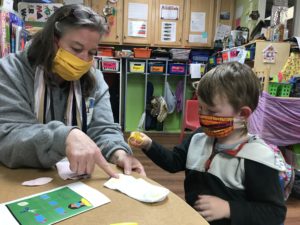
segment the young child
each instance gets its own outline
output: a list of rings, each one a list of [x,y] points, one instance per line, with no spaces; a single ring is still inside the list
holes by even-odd
[[[152,140],[143,133],[134,133],[129,139],[130,145],[136,148],[141,148],[146,155],[160,167],[172,173],[185,170],[186,177],[184,183],[186,201],[208,221],[213,225],[280,225],[285,220],[286,210],[283,195],[279,180],[279,173],[282,169],[277,163],[274,153],[264,141],[253,135],[247,133],[247,120],[257,106],[261,90],[259,80],[248,66],[234,62],[221,65],[209,71],[200,81],[197,87],[197,95],[199,102],[199,118],[201,127],[181,144],[176,146],[170,151]]]

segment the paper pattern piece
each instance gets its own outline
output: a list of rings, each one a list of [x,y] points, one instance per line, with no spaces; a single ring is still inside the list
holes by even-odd
[[[129,3],[128,6],[128,17],[129,19],[133,19],[148,20],[148,4],[134,3]]]
[[[0,205],[0,210],[1,224],[18,225],[20,224],[25,225],[39,224],[50,225],[97,207],[110,202],[109,198],[108,198],[99,191],[80,182],[75,183],[64,186],[45,192],[40,193],[23,198],[1,204]]]
[[[129,196],[130,197],[142,202],[151,203],[163,201],[167,196],[169,194],[169,190],[163,187],[157,186],[150,183],[141,178],[136,179],[132,176],[129,175],[119,174],[119,179],[114,178],[110,178],[104,185],[106,187],[115,190],[117,190]]]
[[[128,21],[128,36],[135,37],[147,37],[147,21]]]
[[[179,6],[175,5],[166,5],[162,4],[161,6],[160,4],[160,13],[161,19],[168,20],[178,20],[179,18]]]
[[[59,176],[64,180],[71,179],[71,180],[75,180],[89,178],[90,176],[86,174],[82,175],[79,175],[70,170],[70,164],[67,158],[65,158],[56,163],[56,167],[58,171]]]
[[[175,42],[176,40],[176,22],[162,22],[161,28],[162,26],[161,37],[161,41],[164,42]]]
[[[50,177],[41,177],[39,178],[27,181],[24,181],[22,184],[22,185],[27,186],[39,186],[44,185],[52,181],[54,179]]]
[[[192,32],[204,32],[205,30],[206,13],[202,12],[191,12],[190,30]]]

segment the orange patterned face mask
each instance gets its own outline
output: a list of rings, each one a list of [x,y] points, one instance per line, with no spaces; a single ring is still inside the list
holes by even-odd
[[[234,129],[234,118],[232,117],[225,117],[215,116],[205,115],[199,114],[199,120],[204,132],[209,136],[217,138],[222,138],[228,136]]]

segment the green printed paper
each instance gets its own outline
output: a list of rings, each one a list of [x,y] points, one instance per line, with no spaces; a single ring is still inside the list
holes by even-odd
[[[54,223],[70,217],[93,208],[90,202],[74,191],[67,187],[62,188],[51,192],[49,192],[8,204],[5,205],[10,211],[17,221],[22,225],[38,225],[42,224],[46,225]]]

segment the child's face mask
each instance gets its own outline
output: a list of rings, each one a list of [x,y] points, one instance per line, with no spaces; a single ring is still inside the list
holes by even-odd
[[[232,133],[234,129],[244,128],[245,126],[245,122],[241,119],[240,118],[228,117],[215,116],[199,114],[199,118],[200,124],[203,128],[203,130],[206,134],[206,135],[217,138],[222,138],[227,136]]]
[[[93,63],[93,60],[92,60],[88,62],[81,59],[67,51],[62,48],[59,48],[54,59],[52,71],[62,77],[64,80],[71,81],[77,80],[81,78],[85,73],[89,71]]]

